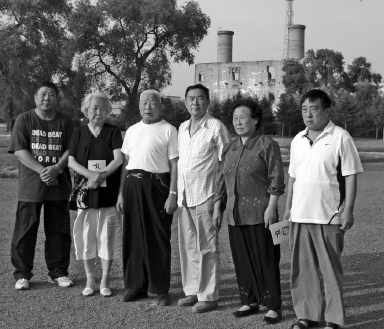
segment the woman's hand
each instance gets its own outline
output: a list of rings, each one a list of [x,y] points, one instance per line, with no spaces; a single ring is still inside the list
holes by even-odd
[[[265,228],[268,229],[270,225],[276,223],[277,219],[277,210],[275,206],[268,205],[268,206],[264,214],[264,218]]]
[[[106,172],[104,171],[90,171],[90,173],[88,177],[88,188],[91,189],[97,189],[105,180],[104,176],[102,175]]]
[[[124,200],[122,194],[119,194],[118,197],[117,201],[116,208],[119,213],[123,213],[124,210],[123,207]]]
[[[213,225],[218,232],[220,231],[222,225],[223,217],[223,213],[221,210],[221,201],[219,201],[214,204],[214,211],[212,217],[212,219]]]

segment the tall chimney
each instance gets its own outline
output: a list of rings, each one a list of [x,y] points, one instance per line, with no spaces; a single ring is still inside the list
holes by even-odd
[[[218,31],[217,53],[217,62],[232,62],[233,39],[234,32],[232,31]]]
[[[305,48],[305,32],[306,26],[304,25],[290,25],[288,28],[288,36],[289,40],[288,47],[288,58],[293,59],[300,59],[304,58]]]

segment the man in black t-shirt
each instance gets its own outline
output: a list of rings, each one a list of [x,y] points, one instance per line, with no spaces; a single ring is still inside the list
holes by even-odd
[[[67,207],[68,198],[71,190],[71,183],[70,174],[67,166],[69,145],[73,129],[72,119],[67,115],[56,110],[58,91],[57,86],[50,82],[44,82],[37,86],[35,94],[36,109],[28,111],[18,116],[13,130],[8,153],[14,153],[19,162],[19,177],[18,200],[15,228],[11,248],[11,260],[15,269],[14,276],[17,281],[15,287],[19,290],[29,289],[29,281],[33,275],[32,271],[41,209],[44,204],[44,228],[46,237],[45,246],[45,257],[48,269],[48,274],[52,281],[62,287],[72,287],[73,283],[68,277],[68,270],[70,258],[71,239],[70,228],[70,216]]]

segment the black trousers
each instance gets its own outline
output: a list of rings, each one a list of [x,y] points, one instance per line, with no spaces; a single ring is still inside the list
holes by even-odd
[[[161,179],[139,178],[128,175],[125,181],[124,190],[124,211],[123,234],[123,271],[125,288],[138,289],[148,289],[149,292],[156,294],[169,291],[170,283],[171,253],[171,246],[170,241],[171,235],[172,215],[167,215],[165,211],[164,206],[169,194],[169,176]]]
[[[242,306],[257,302],[260,305],[264,305],[270,310],[279,310],[281,307],[281,296],[280,273],[279,265],[280,259],[280,245],[274,245],[271,233],[268,229],[265,229],[264,224],[256,224],[258,225],[228,226],[229,238],[237,280]]]
[[[40,219],[41,209],[44,204],[44,230],[46,238],[45,243],[45,259],[49,271],[48,274],[52,279],[68,275],[68,270],[70,259],[71,240],[70,223],[70,215],[67,208],[68,200],[62,200],[58,201],[26,202],[18,201],[16,216],[16,220],[11,247],[11,260],[15,269],[14,276],[16,280],[23,278],[30,280],[33,275],[32,271],[33,267],[38,230]]]

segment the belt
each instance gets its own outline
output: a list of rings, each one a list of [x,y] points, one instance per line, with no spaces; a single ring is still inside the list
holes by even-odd
[[[129,173],[128,177],[129,176],[133,176],[140,179],[159,179],[161,178],[159,174],[147,173]]]

